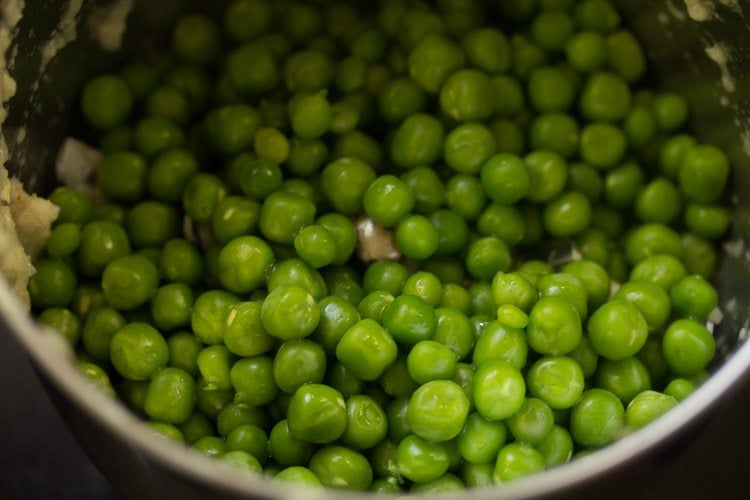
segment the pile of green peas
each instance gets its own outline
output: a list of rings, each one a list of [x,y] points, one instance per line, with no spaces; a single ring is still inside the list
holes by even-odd
[[[220,17],[192,13],[176,20],[169,48],[89,80],[81,92],[81,112],[89,127],[82,135],[104,154],[96,169],[97,202],[69,187],[58,187],[49,197],[61,210],[29,288],[35,315],[74,345],[83,375],[143,417],[156,432],[246,471],[310,486],[389,492],[445,491],[501,484],[556,466],[608,444],[663,415],[704,381],[716,347],[708,319],[719,300],[710,280],[731,218],[722,198],[729,173],[727,155],[684,131],[689,109],[681,96],[648,87],[644,51],[608,0],[386,1],[375,3],[234,0]],[[401,258],[367,263],[358,257],[357,220],[363,216],[385,229]]]

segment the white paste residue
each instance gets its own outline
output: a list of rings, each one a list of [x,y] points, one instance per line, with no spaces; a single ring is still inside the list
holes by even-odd
[[[741,238],[736,239],[728,241],[723,244],[722,247],[726,254],[732,257],[737,258],[741,257],[745,249],[745,241]]]
[[[109,52],[114,52],[120,48],[127,25],[127,19],[133,7],[134,0],[118,0],[112,5],[105,7],[96,8],[87,19],[87,26],[92,36],[99,44],[102,49]]]
[[[728,53],[726,47],[721,43],[717,43],[707,46],[704,49],[707,56],[718,65],[721,73],[721,83],[724,90],[730,93],[735,91],[736,87],[735,79],[731,74],[728,67],[729,59]]]
[[[76,19],[80,11],[83,4],[83,0],[69,0],[66,8],[56,27],[51,38],[42,46],[41,53],[40,76],[44,71],[51,60],[66,46],[75,39],[77,32],[77,23]]]
[[[688,15],[693,21],[700,22],[704,22],[710,20],[715,14],[715,7],[711,0],[684,0]]]

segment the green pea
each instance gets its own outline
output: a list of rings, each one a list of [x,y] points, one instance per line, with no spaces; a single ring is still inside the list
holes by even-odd
[[[523,404],[526,386],[522,374],[514,367],[503,360],[490,360],[479,365],[474,375],[473,394],[474,403],[479,414],[490,420],[501,420],[509,417],[518,411]]]
[[[530,183],[526,198],[530,201],[537,203],[548,201],[561,193],[565,186],[567,177],[567,166],[565,160],[555,153],[547,151],[533,151],[525,156],[523,160],[528,170]]]
[[[29,281],[28,289],[32,304],[35,308],[44,309],[51,307],[67,307],[73,299],[75,289],[77,285],[77,279],[72,269],[62,261],[49,259],[39,260],[35,265],[36,271]]]
[[[725,154],[715,146],[709,145],[693,145],[686,150],[679,164],[678,177],[679,185],[686,198],[692,201],[705,203],[715,201],[723,192],[729,172],[729,161]]]
[[[542,66],[532,70],[529,76],[527,87],[527,92],[530,104],[538,111],[542,113],[563,112],[567,110],[572,105],[575,93],[575,89],[571,81],[564,71],[556,67],[548,66]]]
[[[718,304],[718,296],[717,292],[711,283],[699,275],[692,275],[684,278],[673,286],[668,293],[670,297],[674,311],[680,316],[702,321],[706,319],[709,314]]]
[[[511,443],[502,447],[499,452],[496,461],[493,476],[495,482],[504,483],[509,482],[527,475],[542,471],[545,465],[545,461],[541,453],[529,445],[522,443]]]
[[[321,175],[321,188],[326,198],[338,212],[349,215],[357,213],[361,208],[364,195],[367,189],[376,177],[372,167],[363,161],[355,158],[342,158],[326,165]]]
[[[573,440],[581,446],[598,447],[608,444],[617,438],[622,430],[625,422],[625,412],[622,404],[616,396],[607,390],[598,388],[585,391],[570,413],[570,427]]]
[[[592,74],[585,83],[581,91],[579,99],[579,107],[583,116],[590,121],[617,122],[625,117],[631,106],[631,93],[626,81],[621,76],[605,71],[600,71]]]
[[[263,302],[261,313],[262,322],[269,335],[284,340],[288,340],[304,338],[314,330],[320,319],[320,312],[316,301],[305,289],[297,285],[281,285],[272,290]]]
[[[287,394],[292,394],[301,386],[308,383],[319,383],[323,381],[325,376],[327,363],[323,349],[312,341],[302,339],[284,342],[276,353],[273,364],[273,375],[277,386]]]
[[[644,346],[648,333],[648,326],[645,319],[636,306],[629,302],[617,299],[606,303],[598,308],[590,317],[587,324],[589,335],[589,339],[594,350],[603,357],[615,361],[623,360],[637,353]]]
[[[662,338],[662,348],[664,356],[671,370],[679,376],[690,376],[701,372],[708,364],[713,357],[716,349],[716,343],[710,331],[703,325],[695,321],[687,319],[679,319],[672,323],[666,330]]]
[[[298,440],[314,443],[328,443],[334,441],[344,433],[347,422],[346,404],[341,394],[337,391],[327,386],[313,383],[302,386],[296,390],[290,402],[287,418],[290,434]]]
[[[574,359],[564,356],[546,356],[535,362],[527,372],[526,379],[529,392],[535,397],[543,401],[551,408],[555,410],[570,408],[577,402],[584,389],[584,375],[580,365]]]
[[[218,27],[211,19],[205,16],[195,14],[181,17],[177,22],[172,33],[172,45],[176,53],[182,58],[189,62],[200,64],[205,64],[217,57],[220,49],[220,35]]]
[[[109,129],[123,122],[130,114],[133,104],[133,97],[124,79],[115,75],[103,74],[87,82],[83,89],[80,106],[83,114],[88,123],[97,129]]]
[[[607,60],[607,65],[615,72],[621,76],[630,83],[638,81],[644,75],[646,67],[646,61],[643,49],[632,33],[626,30],[620,30],[610,34],[606,38]]]
[[[452,73],[463,66],[465,62],[465,57],[460,47],[447,37],[435,34],[431,34],[423,38],[413,49],[409,55],[408,63],[410,76],[422,89],[431,94],[437,94],[445,81]]]
[[[483,121],[491,117],[493,113],[493,108],[485,104],[491,101],[494,91],[494,87],[490,79],[481,71],[470,69],[459,69],[450,75],[440,89],[439,98],[440,108],[444,114],[459,122]]]
[[[113,307],[120,310],[132,310],[147,302],[151,297],[158,284],[158,270],[155,264],[145,257],[134,254],[116,258],[106,266],[102,274],[102,287],[107,302]]]
[[[142,323],[129,323],[121,328],[112,338],[111,343],[110,358],[116,370],[124,377],[131,380],[147,380],[167,364],[169,353],[167,343],[158,331],[149,325]]]
[[[423,113],[418,113],[410,116],[399,125],[394,134],[391,142],[390,153],[395,164],[404,169],[409,169],[420,166],[431,165],[440,157],[443,148],[444,128],[438,119]]]
[[[421,386],[413,393],[409,401],[406,416],[410,428],[416,435],[434,442],[439,442],[451,440],[459,434],[463,427],[469,412],[469,401],[460,386],[450,380],[433,380]]]

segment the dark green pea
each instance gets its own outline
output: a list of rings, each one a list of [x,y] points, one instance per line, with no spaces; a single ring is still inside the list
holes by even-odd
[[[59,260],[44,259],[35,263],[36,272],[29,280],[28,289],[32,304],[35,308],[44,309],[51,307],[66,307],[71,303],[77,283],[77,278],[70,266]]]
[[[84,86],[80,104],[82,112],[88,123],[98,129],[109,129],[123,122],[130,113],[133,105],[133,96],[124,79],[115,75],[105,74],[92,79]]]
[[[404,169],[409,169],[420,166],[431,165],[439,158],[442,152],[445,132],[442,124],[435,117],[422,113],[418,113],[410,116],[399,125],[392,138],[390,150],[391,156],[395,164]]]
[[[81,336],[81,320],[72,312],[66,308],[53,307],[45,309],[38,317],[39,322],[59,333],[66,341],[75,346]]]

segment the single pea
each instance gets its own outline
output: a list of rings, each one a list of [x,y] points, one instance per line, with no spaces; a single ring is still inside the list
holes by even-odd
[[[506,427],[503,422],[489,420],[483,417],[479,413],[475,412],[469,415],[465,425],[461,433],[457,439],[457,446],[462,458],[468,462],[474,464],[482,464],[492,462],[496,457],[501,447],[505,444],[507,433]]]
[[[562,267],[561,271],[575,276],[581,280],[586,288],[587,294],[587,302],[590,309],[595,309],[607,301],[610,295],[611,281],[609,276],[604,268],[595,262],[584,259],[570,262]]]
[[[668,137],[662,144],[658,153],[657,162],[660,172],[665,176],[673,180],[677,180],[680,166],[683,157],[686,151],[696,144],[696,139],[692,136],[688,134],[678,134]]]
[[[158,372],[151,381],[146,392],[144,403],[144,409],[149,418],[174,424],[184,423],[191,415],[195,399],[195,383],[191,375],[181,369],[172,367],[166,367]]]
[[[550,9],[541,12],[536,15],[532,21],[531,28],[531,37],[540,47],[547,51],[554,52],[560,52],[565,48],[566,43],[573,33],[575,29],[574,23],[570,14],[563,10]]]
[[[613,361],[623,360],[637,353],[643,346],[648,335],[648,326],[643,316],[635,305],[620,299],[607,302],[598,308],[590,317],[587,324],[590,342],[595,351],[602,356]]]
[[[275,385],[287,394],[293,394],[297,388],[307,383],[318,383],[323,381],[327,364],[324,351],[320,346],[306,339],[286,341],[281,345],[273,360],[273,378]],[[251,392],[250,397],[253,397]]]
[[[259,113],[255,109],[243,104],[236,104],[216,108],[207,115],[204,121],[204,128],[209,144],[219,153],[225,155],[234,155],[250,148],[253,144],[255,134],[261,125]]]
[[[546,468],[557,466],[567,462],[572,458],[573,448],[573,440],[567,429],[556,424],[546,438],[535,446],[536,448],[544,458]]]
[[[321,188],[326,198],[336,211],[348,215],[353,215],[361,209],[364,195],[367,189],[376,177],[372,167],[363,161],[355,158],[342,158],[326,165],[321,175]]]
[[[538,112],[543,113],[564,112],[569,109],[572,105],[575,94],[575,89],[571,81],[564,71],[556,67],[550,66],[541,66],[532,70],[529,76],[527,87],[527,93],[530,103]]]
[[[288,425],[288,421],[284,419],[278,422],[272,429],[269,435],[268,447],[270,456],[273,460],[281,465],[286,466],[300,465],[307,464],[312,454],[313,450],[312,444],[298,439],[291,435]]]
[[[626,409],[625,418],[626,423],[629,427],[637,429],[642,427],[655,420],[677,405],[678,401],[673,396],[654,391],[648,390],[637,395],[628,405]]]
[[[465,62],[465,57],[463,52],[457,44],[448,38],[438,34],[431,34],[424,37],[411,51],[408,59],[409,73],[411,77],[422,89],[431,94],[437,94],[445,81],[452,73],[463,66]]]
[[[714,240],[719,238],[726,233],[730,223],[730,217],[726,208],[720,205],[708,204],[690,203],[685,207],[684,218],[685,223],[690,230],[698,236],[710,240]]]
[[[494,91],[494,87],[488,76],[480,71],[472,69],[459,69],[448,77],[440,90],[439,101],[442,112],[453,119],[460,122],[483,121],[489,118],[494,113],[492,107],[486,106],[486,102],[491,102]]]
[[[191,318],[194,299],[193,291],[187,284],[181,283],[172,283],[160,287],[155,290],[150,300],[151,315],[154,321],[154,325],[162,331],[168,331],[189,326]]]
[[[684,233],[681,239],[682,249],[682,259],[685,264],[685,268],[688,273],[700,275],[709,280],[713,275],[717,265],[717,252],[713,245],[708,241],[698,236],[691,233]]]
[[[241,300],[235,295],[222,290],[210,290],[199,295],[196,299],[193,305],[193,312],[191,318],[191,328],[197,339],[207,344],[219,344],[222,342],[227,318],[233,306]]]
[[[411,215],[404,218],[397,224],[395,237],[398,247],[402,254],[408,258],[418,260],[424,260],[434,254],[437,249],[439,241],[439,236],[437,230],[432,222],[424,216],[420,215]]]
[[[616,299],[621,299],[629,302],[635,305],[640,311],[647,323],[649,332],[655,332],[660,330],[670,316],[672,306],[669,295],[663,288],[654,283],[646,282],[637,282],[629,281],[621,286],[613,297]]]
[[[235,390],[235,401],[256,407],[270,403],[276,398],[279,389],[275,381],[273,370],[273,361],[269,356],[261,355],[260,356],[246,357],[235,362],[232,366],[230,372],[230,378],[232,386]]]
[[[635,202],[635,210],[638,217],[645,222],[656,222],[669,223],[675,220],[682,210],[682,196],[680,192],[672,182],[663,178],[656,178],[649,183],[639,192]]]
[[[681,261],[672,255],[654,255],[641,261],[633,267],[629,277],[631,281],[646,281],[654,283],[660,286],[666,290],[670,289],[680,281],[687,275],[687,271]]]
[[[724,190],[729,173],[729,161],[725,153],[711,145],[693,145],[686,150],[679,164],[679,169],[677,174],[679,186],[688,200],[706,203],[715,201]]]
[[[570,159],[578,150],[579,134],[578,122],[569,114],[558,112],[547,112],[539,115],[530,123],[528,133],[530,147],[535,150],[548,150],[556,153],[566,159]]]
[[[199,378],[196,383],[196,408],[203,414],[212,419],[217,419],[225,407],[231,404],[234,395],[234,391],[230,389],[226,390],[222,390],[211,387],[209,383],[203,379]]]
[[[172,239],[165,243],[160,255],[159,264],[159,270],[161,275],[166,281],[175,282],[181,282],[193,286],[197,285],[202,278],[203,272],[203,265],[200,253],[194,245],[186,240],[182,239]]]
[[[335,350],[337,358],[360,378],[364,380],[375,380],[380,377],[384,370],[396,359],[398,351],[395,341],[385,329],[372,319],[365,319],[353,325],[344,333]]]
[[[146,189],[147,163],[146,159],[138,153],[129,151],[124,151],[106,154],[99,163],[97,173],[97,179],[101,188],[110,198],[121,201],[137,201],[144,196]]]
[[[161,201],[174,202],[179,201],[191,177],[197,173],[199,169],[197,161],[192,153],[184,149],[176,148],[164,152],[153,160],[146,176],[146,185],[150,194]]]
[[[107,301],[112,307],[121,310],[132,310],[147,302],[157,288],[159,279],[158,270],[155,264],[145,257],[135,254],[116,258],[106,266],[102,274],[101,284]]]
[[[624,119],[622,126],[629,143],[635,150],[640,150],[646,147],[652,140],[656,134],[657,130],[656,118],[652,112],[644,105],[634,105]]]
[[[299,51],[287,58],[283,69],[285,85],[290,92],[309,91],[318,91],[326,88],[333,79],[335,75],[335,68],[334,63],[330,55],[323,51],[312,48]]]
[[[518,411],[506,420],[507,427],[517,442],[533,444],[537,444],[543,441],[552,430],[554,423],[552,410],[543,400],[531,397],[533,398],[526,398]]]
[[[300,485],[309,488],[323,488],[323,484],[314,473],[307,468],[302,466],[290,466],[278,472],[273,478],[274,481],[287,482]]]
[[[126,225],[131,242],[136,248],[147,247],[159,247],[177,235],[179,228],[179,216],[174,207],[165,203],[156,201],[144,201],[137,204],[129,211],[126,221]]]
[[[462,46],[471,65],[490,74],[496,74],[503,73],[509,69],[511,62],[510,44],[505,34],[501,31],[497,29],[487,27],[477,29],[472,31],[465,36],[462,41]]]
[[[491,131],[484,125],[477,123],[464,123],[454,128],[446,137],[443,147],[443,156],[448,166],[458,173],[469,174],[478,174],[485,161],[495,152],[495,140]]]
[[[371,484],[373,475],[372,469],[365,456],[356,451],[345,447],[332,445],[322,448],[313,455],[309,463],[309,468],[320,480],[323,485],[334,488],[356,490],[364,490]]]
[[[501,306],[505,304],[510,304],[516,306],[527,313],[538,297],[538,291],[521,273],[497,273],[492,280],[492,293],[496,305]]]
[[[536,361],[529,369],[526,375],[526,380],[529,391],[533,396],[543,401],[551,408],[555,410],[570,408],[577,402],[584,389],[584,375],[580,365],[574,359],[564,356],[546,356]]]
[[[594,447],[600,447],[610,443],[618,437],[622,431],[625,421],[625,413],[622,403],[614,394],[604,389],[595,388],[585,391],[570,413],[570,428],[573,439],[579,446]]]
[[[343,442],[359,450],[367,450],[372,448],[385,438],[387,431],[387,418],[383,409],[375,400],[368,396],[360,394],[348,398],[346,402],[347,420],[347,425],[342,438]]]
[[[177,55],[186,61],[198,64],[207,64],[218,56],[220,48],[220,30],[213,20],[203,15],[193,14],[179,18],[172,32],[172,46]]]
[[[643,260],[651,256],[660,255],[671,255],[676,257],[680,257],[682,253],[682,245],[679,234],[672,228],[660,223],[648,223],[637,227],[630,232],[626,237],[625,246],[625,253],[629,264],[634,265]]]
[[[125,80],[121,77],[110,74],[103,74],[87,82],[82,91],[80,106],[85,119],[93,127],[99,129],[109,129],[123,122],[129,115],[133,106],[133,96]]]
[[[284,340],[288,340],[304,338],[314,330],[320,319],[320,313],[316,300],[303,287],[296,285],[281,285],[272,290],[263,302],[261,313],[262,322],[269,335]]]
[[[269,240],[278,243],[291,244],[298,233],[304,227],[313,224],[316,208],[314,204],[306,199],[294,194],[280,191],[276,191],[267,197],[262,204],[259,223],[260,232]]]
[[[704,370],[713,358],[716,350],[716,343],[710,331],[703,325],[693,320],[687,319],[680,319],[673,322],[666,330],[662,338],[662,348],[664,356],[671,370],[679,376],[692,376]]]
[[[217,177],[211,174],[203,173],[199,173],[192,177],[186,186],[182,196],[182,206],[185,211],[195,222],[199,223],[210,222],[216,208],[219,203],[227,194],[227,186]]]
[[[449,380],[433,380],[421,386],[414,392],[409,400],[406,418],[409,426],[416,435],[434,442],[449,441],[458,435],[463,427],[469,412],[469,400],[460,386]]]
[[[525,92],[518,80],[508,75],[496,75],[491,80],[496,91],[494,97],[495,109],[496,116],[511,118],[517,116],[524,109],[525,101]]]
[[[48,256],[55,258],[64,258],[74,253],[80,244],[81,238],[81,229],[79,224],[68,222],[64,222],[53,226],[45,245],[45,250]]]
[[[587,197],[580,193],[575,191],[569,191],[563,193],[546,204],[543,213],[544,227],[551,235],[561,237],[572,236],[581,232],[589,226],[591,218],[591,206]]]
[[[270,4],[263,0],[238,0],[231,3],[226,9],[224,19],[224,26],[228,34],[234,39],[238,41],[245,41],[253,38],[265,32],[269,27],[271,23],[272,10]]]
[[[597,386],[611,392],[627,404],[641,392],[651,389],[651,381],[649,373],[646,367],[635,356],[617,361],[613,361],[606,359],[601,362],[597,370],[596,379]]]
[[[201,438],[192,444],[191,447],[195,450],[206,455],[214,457],[218,457],[222,455],[226,452],[226,443],[222,438],[215,436],[207,436],[202,438]]]
[[[296,390],[290,402],[287,414],[287,420],[291,435],[297,439],[312,443],[328,443],[337,439],[344,433],[347,422],[346,402],[339,392],[325,385],[313,383],[302,386]]]
[[[525,156],[523,160],[528,170],[530,182],[529,188],[526,197],[530,202],[539,203],[549,201],[561,193],[565,186],[567,178],[567,166],[565,160],[557,154],[549,151],[533,151]]]
[[[300,259],[292,258],[276,263],[267,279],[267,287],[268,291],[272,291],[277,288],[284,285],[296,285],[302,287],[316,300],[323,298],[327,293],[325,281],[319,272]]]
[[[579,150],[579,155],[584,162],[601,169],[608,169],[616,165],[623,157],[627,147],[627,143],[625,135],[620,128],[608,123],[600,122],[595,122],[587,125],[581,131]]]
[[[172,335],[167,339],[167,343],[169,351],[169,360],[168,365],[181,369],[195,377],[199,374],[197,363],[197,357],[204,346],[193,334],[186,332],[179,332]]]
[[[704,321],[709,314],[718,304],[718,295],[716,290],[711,283],[699,275],[687,276],[677,283],[670,289],[669,294],[674,312],[680,316],[700,321]]]
[[[443,149],[444,129],[440,121],[432,116],[422,113],[412,115],[402,122],[396,130],[391,141],[390,153],[394,163],[398,166],[407,170],[419,166],[432,165],[440,156]]]
[[[458,174],[451,177],[446,184],[445,201],[449,208],[464,219],[470,221],[476,219],[483,209],[487,202],[487,196],[480,181],[477,177],[462,174]]]
[[[544,354],[560,355],[571,351],[580,341],[582,333],[581,322],[581,316],[574,306],[562,297],[552,296],[540,298],[532,308],[529,314],[528,336],[529,344],[537,353]]]
[[[600,33],[593,31],[581,30],[571,35],[566,42],[565,49],[566,58],[569,64],[581,73],[592,73],[602,68],[607,58],[607,49],[604,38]]]
[[[233,361],[232,355],[226,347],[222,345],[212,345],[204,348],[200,351],[196,359],[198,369],[202,378],[207,384],[207,388],[211,390],[228,390],[232,388],[230,373]]]
[[[450,380],[453,375],[457,360],[455,354],[449,348],[438,342],[431,340],[423,340],[414,345],[409,352],[407,359],[407,365],[409,374],[412,379],[419,384],[424,384],[432,380]]]
[[[508,153],[495,155],[485,162],[481,169],[481,178],[482,186],[490,198],[497,203],[510,205],[520,200],[529,192],[531,185],[530,173],[526,165],[518,156]]]
[[[442,182],[433,169],[426,167],[416,167],[403,173],[400,178],[407,185],[414,195],[414,211],[418,213],[427,214],[434,212],[443,202],[445,197],[444,188]]]
[[[523,331],[509,327],[498,321],[491,321],[479,335],[476,341],[472,360],[475,366],[480,366],[485,363],[495,360],[503,360],[520,371],[526,365],[528,352],[528,343]]]
[[[279,189],[283,181],[283,175],[281,170],[278,165],[267,160],[253,157],[248,153],[244,153],[237,156],[231,163],[238,169],[238,178],[239,186],[244,194],[253,199],[261,201]]]
[[[584,84],[579,97],[579,108],[582,115],[589,121],[617,122],[625,117],[630,108],[632,97],[627,82],[620,75],[604,71],[599,71],[591,74]]]
[[[676,378],[668,383],[663,392],[666,395],[674,397],[678,401],[682,401],[695,391],[695,385],[690,381],[684,378]]]
[[[242,45],[233,51],[227,58],[227,70],[229,78],[236,90],[243,94],[252,96],[261,94],[273,89],[279,79],[279,70],[275,59],[269,47],[263,43],[251,42]]]
[[[684,98],[678,94],[670,92],[665,92],[657,95],[651,102],[651,108],[659,130],[668,133],[673,133],[682,127],[687,120],[689,111],[687,104]]]
[[[397,177],[390,175],[384,175],[374,180],[367,189],[363,198],[363,206],[366,213],[376,222],[386,227],[395,225],[400,219],[411,211],[415,202],[415,197],[407,184]]]
[[[542,471],[545,466],[545,460],[541,453],[526,443],[514,442],[506,445],[501,448],[496,459],[493,477],[495,483],[506,483],[531,474]]]
[[[129,323],[121,328],[112,338],[111,343],[110,358],[116,370],[124,377],[131,380],[147,380],[168,363],[169,351],[166,341],[156,329],[144,323]]]
[[[59,333],[67,341],[72,345],[76,345],[81,335],[81,321],[73,312],[66,308],[58,307],[45,308],[46,309],[39,314],[38,319],[40,323]]]
[[[181,128],[172,120],[159,116],[152,116],[141,119],[137,124],[134,131],[133,140],[134,145],[137,151],[145,157],[152,160],[161,154],[171,149],[183,146],[186,141],[185,135]],[[145,185],[145,175],[143,181]]]
[[[519,410],[523,404],[526,386],[522,374],[514,367],[503,360],[490,360],[479,365],[474,375],[473,394],[474,403],[479,414],[490,420],[500,420],[508,418]]]
[[[333,112],[331,106],[324,93],[320,92],[300,97],[294,104],[290,118],[293,131],[299,137],[307,139],[314,139],[319,137],[326,133],[331,125],[333,118]]]
[[[493,236],[489,236],[478,239],[471,244],[466,255],[466,265],[467,269],[472,276],[482,279],[489,280],[493,278],[498,272],[505,272],[510,268],[512,260],[511,252],[507,245],[501,240]]]
[[[612,3],[607,0],[584,0],[575,6],[573,12],[576,23],[580,28],[593,30],[602,33],[607,33],[613,31],[620,25],[621,19],[616,9]]]
[[[145,107],[145,111],[147,115],[163,117],[180,125],[185,125],[190,118],[191,111],[187,96],[180,90],[170,85],[162,85],[153,89],[146,98]]]
[[[36,272],[29,280],[28,289],[32,305],[39,309],[45,309],[51,307],[66,307],[72,302],[77,283],[77,279],[72,269],[62,261],[50,259],[43,259],[35,263]]]

